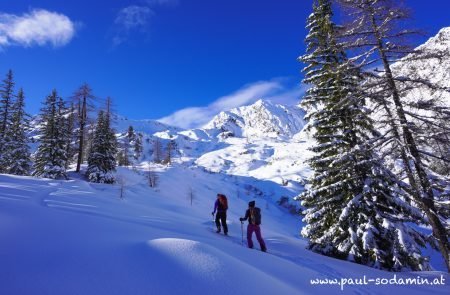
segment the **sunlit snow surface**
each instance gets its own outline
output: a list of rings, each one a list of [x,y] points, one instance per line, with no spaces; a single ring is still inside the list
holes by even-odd
[[[449,294],[449,286],[344,286],[343,293],[338,285],[326,286],[311,285],[310,280],[317,278],[325,279],[360,278],[365,275],[372,278],[391,278],[393,274],[318,255],[304,249],[306,242],[298,236],[301,225],[298,217],[289,214],[269,198],[247,195],[241,179],[203,172],[202,168],[187,168],[175,164],[170,168],[161,168],[160,186],[154,189],[148,187],[144,176],[126,169],[119,170],[125,181],[124,199],[119,198],[120,186],[93,184],[80,180],[59,181],[0,175],[0,294],[246,294],[254,292],[260,294],[385,294],[392,292],[415,294]],[[263,214],[262,232],[270,253],[260,252],[257,242],[255,251],[242,245],[240,217],[244,214],[248,201],[255,199]],[[228,195],[230,207],[228,215],[230,238],[214,233],[211,213],[215,195],[219,191]],[[443,275],[448,284],[450,277],[442,271],[421,273],[402,273],[397,276],[414,278],[418,275],[434,278]],[[273,189],[272,184],[256,180],[253,184],[265,193]],[[188,194],[191,189],[195,193],[192,206]],[[237,190],[241,190],[238,199]]]

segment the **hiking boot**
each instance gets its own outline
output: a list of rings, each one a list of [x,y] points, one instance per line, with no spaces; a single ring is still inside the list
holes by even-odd
[[[267,249],[266,248],[262,248],[261,251],[263,252],[267,252]]]
[[[216,233],[220,233],[221,231],[221,229],[217,229],[216,232]]]
[[[228,233],[226,232],[223,234],[226,236],[228,236]]]

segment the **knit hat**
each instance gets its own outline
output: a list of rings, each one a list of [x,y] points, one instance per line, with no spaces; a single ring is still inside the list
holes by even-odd
[[[255,201],[251,201],[248,203],[249,207],[255,207]]]

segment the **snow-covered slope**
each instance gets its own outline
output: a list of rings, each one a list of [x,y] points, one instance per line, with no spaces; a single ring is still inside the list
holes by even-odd
[[[290,107],[274,104],[269,101],[260,100],[252,105],[234,109],[220,114],[204,127],[206,132],[223,144],[217,145],[214,150],[202,154],[195,163],[213,172],[250,177],[262,180],[272,181],[282,185],[288,186],[293,190],[298,191],[302,189],[300,185],[308,175],[309,170],[305,162],[310,155],[307,149],[311,142],[306,133],[302,132],[304,125],[303,117],[305,113],[298,107]]]
[[[310,171],[305,161],[310,157],[310,152],[307,150],[311,143],[306,133],[300,132],[291,139],[283,141],[260,139],[253,139],[251,142],[244,138],[226,138],[222,147],[203,154],[195,162],[195,164],[202,167],[211,172],[250,177],[262,180],[266,180],[275,182],[281,185],[286,185],[297,192],[301,190],[300,184],[309,176]]]
[[[263,196],[258,196],[253,192],[245,193],[248,179],[206,173],[200,169],[175,165],[170,168],[161,168],[159,186],[155,189],[149,188],[143,175],[121,168],[119,172],[125,184],[123,200],[119,198],[120,185],[93,184],[80,180],[61,181],[0,175],[0,294],[22,295],[29,294],[38,295],[81,294],[85,295],[146,294],[275,294],[386,294],[394,292],[401,294],[449,294],[449,285],[394,285],[387,280],[426,278],[430,280],[450,280],[448,274],[441,272],[426,272],[394,274],[322,256],[305,250],[306,241],[298,236],[300,225],[298,217],[290,215]],[[248,201],[256,198],[257,205],[262,209],[262,231],[269,253],[260,252],[257,243],[254,251],[242,244],[241,227],[238,218],[244,214]],[[210,214],[217,191],[229,195],[229,209],[228,218],[230,237],[225,237],[214,233]],[[364,280],[385,280],[383,285],[372,281],[366,285],[324,285],[312,284],[310,280]],[[280,194],[285,189],[268,182],[253,182],[265,195],[274,188]],[[194,196],[191,206],[190,191]]]

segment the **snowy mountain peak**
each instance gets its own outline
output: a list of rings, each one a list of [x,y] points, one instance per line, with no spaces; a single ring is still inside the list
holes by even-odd
[[[275,105],[271,102],[273,101],[260,99],[258,100],[253,104],[254,106],[269,107]]]
[[[436,35],[432,37],[423,44],[423,45],[419,46],[419,49],[421,49],[436,50],[441,52],[445,50],[446,51],[450,50],[450,27],[445,27],[440,30]]]
[[[412,60],[407,56],[402,60],[393,65],[393,69],[396,74],[400,76],[407,77],[420,80],[425,78],[433,84],[441,87],[444,89],[450,87],[450,60],[448,57],[448,52],[450,52],[450,27],[447,27],[440,30],[437,35],[432,37],[416,49],[420,52],[415,54],[423,55],[426,57]],[[438,100],[444,103],[450,103],[450,93],[445,90],[437,90],[424,86],[419,91],[416,89],[408,94],[408,98],[414,101],[426,97]]]
[[[251,105],[236,108],[222,112],[213,118],[203,129],[209,130],[215,136],[220,135],[224,137],[232,136],[239,137],[256,137],[260,138],[269,137],[283,137],[292,136],[300,131],[304,127],[303,112],[300,108],[293,106],[291,107],[275,104],[270,101],[260,99]]]
[[[449,38],[450,36],[450,27],[446,27],[442,28],[439,32],[438,35],[441,34],[446,34]]]

